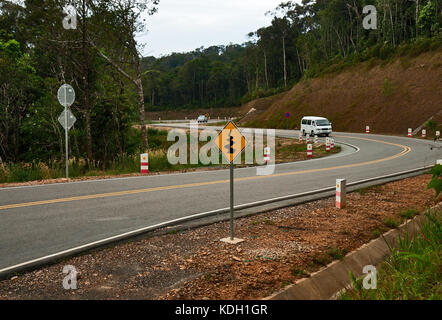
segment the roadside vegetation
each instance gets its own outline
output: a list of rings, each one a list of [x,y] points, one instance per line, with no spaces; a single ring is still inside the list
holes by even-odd
[[[442,226],[441,219],[442,213],[440,209],[433,211],[429,210],[425,215],[427,219],[420,227],[420,231],[415,237],[407,233],[397,239],[397,248],[390,247],[392,255],[379,265],[377,269],[377,289],[367,290],[363,288],[363,278],[357,278],[351,273],[352,287],[341,294],[340,299],[347,300],[442,300],[442,264],[441,260],[442,248]],[[441,179],[442,165],[436,165],[430,172],[433,176],[427,188],[435,190],[437,199],[441,191]],[[408,209],[401,212],[400,217],[404,220],[411,219],[420,212],[415,209]],[[399,224],[395,219],[387,218],[383,224],[389,228],[396,228]],[[374,236],[380,236],[380,232],[375,229]]]
[[[69,164],[69,172],[70,178],[74,178],[123,175],[128,174],[138,174],[140,171],[140,160],[141,146],[137,142],[141,133],[140,130],[133,128],[128,136],[128,149],[131,153],[119,155],[113,159],[106,161],[89,161],[85,158],[71,158]],[[48,161],[41,161],[13,163],[4,163],[0,162],[0,183],[10,183],[65,178],[65,164],[64,160],[53,159]],[[205,167],[215,167],[222,168],[227,167],[222,161],[222,156],[220,153],[219,164],[214,164],[206,165],[200,162],[197,164],[179,164],[173,165],[169,163],[167,156],[168,148],[176,142],[166,140],[169,131],[150,128],[147,131],[150,145],[149,160],[149,172],[160,172],[183,171]],[[307,159],[307,148],[305,143],[299,143],[296,139],[276,138],[276,163],[291,162],[303,160]],[[337,146],[328,153],[323,145],[314,145],[313,152],[313,158],[318,158],[340,152],[341,148]],[[239,167],[250,166],[244,163],[244,157],[242,163],[237,165]],[[188,163],[190,163],[190,146],[188,146]],[[207,143],[203,142],[199,142],[199,149]],[[259,162],[254,158],[254,166]],[[188,133],[187,138],[191,139]]]
[[[442,247],[442,230],[441,219],[442,211],[426,214],[428,221],[422,224],[420,234],[415,237],[406,234],[398,239],[398,249],[391,248],[391,257],[386,260],[378,267],[377,280],[377,289],[371,290],[364,289],[362,283],[362,279],[357,279],[352,275],[352,288],[341,295],[340,299],[349,300],[442,300],[442,265],[441,261]]]
[[[368,67],[399,57],[405,69],[410,62],[410,58],[425,52],[440,50],[441,30],[440,0],[409,1],[399,4],[394,0],[354,1],[305,1],[298,3],[291,1],[282,3],[270,13],[273,19],[270,25],[250,32],[248,41],[244,43],[199,48],[189,52],[175,53],[157,58],[150,56],[142,57],[138,49],[144,44],[137,42],[136,34],[150,27],[141,19],[144,15],[156,13],[159,1],[128,1],[124,0],[70,1],[28,0],[23,7],[15,1],[0,1],[0,160],[8,164],[33,163],[34,169],[44,162],[53,176],[60,170],[54,159],[63,159],[64,133],[57,119],[64,108],[57,101],[57,90],[64,83],[72,84],[76,93],[76,100],[71,109],[77,120],[70,132],[72,170],[84,171],[83,158],[87,163],[87,170],[110,168],[117,171],[124,171],[134,163],[136,157],[128,141],[135,137],[143,152],[156,150],[144,130],[145,111],[212,109],[225,106],[225,116],[232,116],[227,109],[257,98],[274,95],[287,90],[300,81],[336,72],[364,61],[368,62]],[[365,30],[362,25],[363,7],[368,4],[376,5],[378,17],[387,16],[391,19],[378,19],[378,30]],[[78,12],[78,29],[66,30],[61,23],[65,15],[61,8],[68,3],[74,5]],[[402,88],[393,80],[384,75],[378,89],[389,98],[399,95]],[[294,118],[288,123],[291,128],[299,123],[295,110],[309,110],[299,105],[287,105]],[[275,118],[269,119],[265,126],[286,127],[282,115],[275,112]],[[139,123],[143,129],[141,135],[131,133],[133,123]],[[331,119],[339,127],[337,120],[342,118],[342,113]],[[70,50],[73,43],[83,50]],[[429,68],[440,68],[439,61]]]

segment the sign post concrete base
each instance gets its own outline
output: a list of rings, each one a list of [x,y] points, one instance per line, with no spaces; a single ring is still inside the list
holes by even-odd
[[[244,239],[235,238],[232,240],[229,236],[228,238],[224,238],[219,241],[224,242],[230,244],[238,244],[245,241]]]

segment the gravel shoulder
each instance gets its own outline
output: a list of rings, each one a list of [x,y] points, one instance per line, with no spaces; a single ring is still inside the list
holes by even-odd
[[[22,275],[16,275],[0,282],[0,299],[261,299],[318,269],[324,265],[361,246],[389,229],[387,219],[401,220],[400,213],[405,210],[414,209],[421,211],[440,202],[442,198],[434,199],[434,190],[425,190],[431,175],[423,175],[357,191],[348,195],[348,207],[342,211],[334,207],[334,197],[235,220],[236,235],[246,240],[237,247],[218,241],[229,234],[229,222],[222,222],[199,228],[177,232],[173,229],[160,230],[143,238],[87,253]],[[78,272],[78,290],[63,290],[62,282],[65,276],[62,272],[65,265],[73,265]]]

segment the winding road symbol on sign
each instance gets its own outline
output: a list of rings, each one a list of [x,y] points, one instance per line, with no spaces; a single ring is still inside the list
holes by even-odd
[[[228,161],[232,163],[237,156],[243,151],[247,144],[247,140],[231,120],[218,135],[214,142],[218,148]]]

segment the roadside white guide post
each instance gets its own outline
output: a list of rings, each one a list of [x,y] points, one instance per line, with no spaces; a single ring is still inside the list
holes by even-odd
[[[307,156],[310,160],[312,157],[313,148],[312,144],[308,144],[307,147]]]
[[[264,147],[264,160],[267,164],[270,160],[271,149],[270,147],[266,147],[265,149]]]
[[[148,174],[149,172],[149,162],[148,153],[144,153],[146,154],[141,154],[141,160],[140,164],[141,168],[141,174]]]
[[[336,182],[336,207],[340,209],[341,209],[345,208],[346,204],[346,179],[337,179]]]

